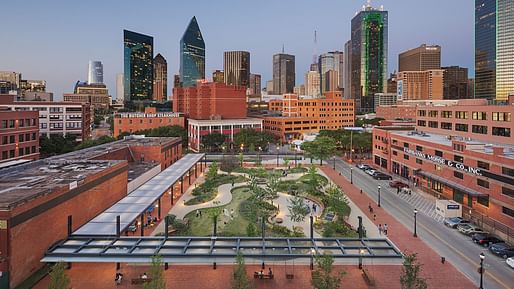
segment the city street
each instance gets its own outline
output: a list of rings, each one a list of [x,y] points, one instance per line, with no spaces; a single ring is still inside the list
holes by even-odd
[[[413,192],[412,196],[397,195],[396,189],[390,188],[387,181],[378,181],[353,165],[353,184],[361,189],[376,201],[378,196],[378,185],[381,185],[381,207],[412,231],[414,230],[414,219],[413,214],[414,208],[418,209],[417,220],[417,235],[428,245],[442,257],[444,257],[478,286],[480,276],[478,269],[480,261],[479,255],[482,251],[486,256],[484,263],[485,265],[484,288],[493,289],[506,289],[513,288],[514,271],[506,265],[505,260],[493,255],[485,248],[474,244],[470,237],[460,234],[457,230],[446,227],[442,222],[442,218],[435,214],[435,199],[420,192]],[[350,166],[339,159],[336,162],[336,169],[350,181]],[[378,207],[376,202],[371,206]],[[332,159],[328,164],[333,165]]]

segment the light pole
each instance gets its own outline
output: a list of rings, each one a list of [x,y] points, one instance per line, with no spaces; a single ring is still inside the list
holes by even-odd
[[[336,170],[336,158],[337,157],[333,156],[333,169]]]
[[[380,195],[381,187],[382,186],[378,185],[378,207],[381,207],[381,200]]]
[[[261,163],[261,157],[262,149],[260,145],[258,148],[259,152],[258,157],[259,166]]]
[[[484,274],[483,262],[485,258],[485,256],[483,252],[481,253],[480,254],[480,285],[479,289],[483,289],[483,272]]]
[[[311,248],[311,253],[310,266],[310,270],[313,270],[314,268],[314,264],[313,260],[315,252],[315,251],[314,247],[312,250]]]
[[[363,267],[362,257],[365,252],[364,249],[360,249],[359,252],[359,269],[362,269]]]
[[[277,153],[277,168],[279,165],[279,152],[280,148],[278,143],[276,147]]]
[[[350,172],[351,184],[353,184],[353,167],[350,167]]]
[[[416,209],[414,209],[414,232],[413,236],[416,237],[417,237],[417,216],[418,210]]]
[[[241,152],[241,167],[243,167],[244,153],[243,155],[244,149],[244,144],[243,142],[240,146]]]

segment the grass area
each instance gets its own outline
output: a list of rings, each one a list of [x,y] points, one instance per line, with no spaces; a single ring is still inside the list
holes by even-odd
[[[288,173],[305,173],[309,170],[307,168],[303,167],[294,167],[290,169],[289,168]]]
[[[219,174],[214,178],[208,179],[193,190],[192,195],[195,197],[187,201],[184,205],[193,205],[207,202],[213,200],[217,195],[219,186],[225,184],[229,184],[233,182],[238,183],[248,181],[245,177],[241,176],[227,175],[223,174]]]

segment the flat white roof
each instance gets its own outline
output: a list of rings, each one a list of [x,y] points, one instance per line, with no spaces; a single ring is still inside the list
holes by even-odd
[[[243,119],[232,119],[212,120],[202,120],[188,119],[188,122],[193,124],[206,125],[224,125],[235,124],[233,125],[242,124],[261,124],[263,120],[262,119],[254,118],[247,118]]]

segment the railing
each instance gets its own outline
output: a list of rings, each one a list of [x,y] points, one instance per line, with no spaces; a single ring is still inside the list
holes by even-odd
[[[514,229],[502,223],[495,220],[476,211],[472,211],[471,214],[467,211],[463,211],[463,217],[470,220],[473,223],[477,225],[487,231],[494,234],[498,235],[503,238],[506,242],[511,244],[514,243]]]

